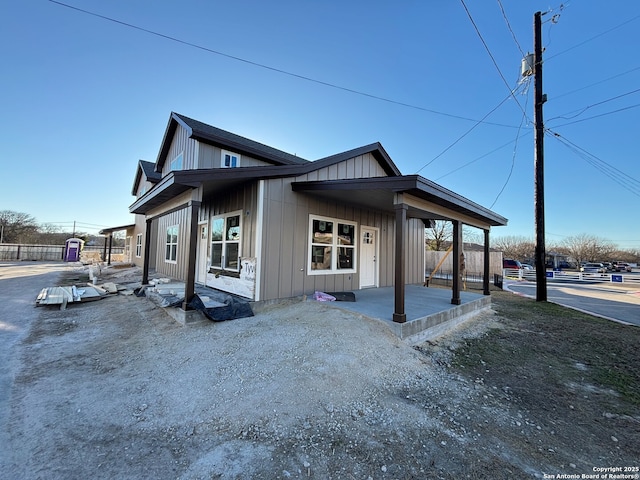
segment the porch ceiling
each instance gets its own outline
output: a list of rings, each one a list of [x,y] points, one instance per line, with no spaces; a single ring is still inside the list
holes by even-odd
[[[476,226],[503,226],[507,224],[507,219],[461,196],[417,175],[394,177],[381,177],[361,179],[335,180],[295,182],[291,185],[294,191],[307,193],[334,201],[369,208],[373,208],[390,213],[395,212],[395,203],[405,203],[409,205],[407,216],[426,220],[431,219],[457,219]],[[398,194],[408,195],[403,200],[397,199]]]

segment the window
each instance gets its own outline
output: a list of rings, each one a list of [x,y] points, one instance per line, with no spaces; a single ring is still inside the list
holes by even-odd
[[[165,258],[166,262],[174,263],[177,262],[178,231],[178,225],[173,225],[175,226],[168,227],[166,233],[166,237]]]
[[[211,246],[211,264],[212,268],[226,270],[239,271],[239,267],[241,232],[241,212],[233,212],[233,213],[215,217],[211,220],[211,235],[212,239]]]
[[[222,150],[221,155],[221,168],[235,168],[240,166],[240,155],[230,152],[231,151]]]
[[[183,154],[181,153],[177,156],[171,161],[170,168],[171,171],[182,170],[183,168]]]
[[[356,224],[351,222],[331,218],[310,216],[309,268],[308,274],[324,274],[351,273],[355,272],[355,240]]]
[[[136,246],[135,253],[136,257],[140,258],[142,253],[142,234],[137,234],[136,239]]]

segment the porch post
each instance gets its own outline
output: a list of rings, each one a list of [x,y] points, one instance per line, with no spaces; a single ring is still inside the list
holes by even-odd
[[[483,284],[483,295],[490,295],[489,286],[490,288],[490,246],[489,239],[490,241],[489,229],[484,230],[484,261]]]
[[[394,305],[393,322],[402,323],[406,322],[405,303],[405,265],[404,246],[406,222],[408,206],[405,204],[395,204],[395,211],[396,222],[395,229],[395,279],[394,284],[395,300]]]
[[[187,271],[185,289],[185,297],[182,306],[182,310],[187,310],[189,302],[192,300],[195,294],[195,282],[196,260],[198,233],[198,219],[201,202],[193,200],[191,200],[188,205],[190,221],[188,256]]]
[[[109,240],[108,257],[107,265],[111,265],[112,246],[113,235],[113,231],[109,236]]]
[[[103,257],[103,261],[106,261],[107,259],[106,255],[107,253],[107,236],[105,236],[104,240]],[[64,257],[64,252],[63,254],[63,259]]]
[[[149,267],[150,257],[149,259],[151,240],[151,231],[152,219],[148,218],[146,220],[145,236],[143,266],[143,273],[142,284],[146,286],[149,282]]]
[[[453,228],[453,283],[451,304],[457,305],[461,304],[460,290],[461,282],[461,258],[460,256],[462,252],[461,246],[462,242],[462,233],[461,222],[457,220],[452,220]]]

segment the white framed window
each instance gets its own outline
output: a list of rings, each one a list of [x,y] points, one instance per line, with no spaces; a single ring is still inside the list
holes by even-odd
[[[242,210],[229,213],[211,218],[211,267],[220,270],[239,271],[241,250],[242,224]]]
[[[177,257],[178,237],[179,229],[178,225],[174,225],[167,228],[166,234],[165,251],[165,261],[168,263],[177,263]]]
[[[140,259],[142,252],[142,235],[140,232],[136,237],[136,243],[135,256]]]
[[[221,155],[221,168],[235,168],[240,166],[241,157],[240,155],[226,150],[222,150]]]
[[[182,170],[183,168],[183,153],[181,153],[175,157],[171,162],[170,165],[170,169],[171,171]]]
[[[357,243],[356,238],[357,224],[346,220],[310,215],[309,220],[309,237],[308,266],[307,273],[311,275],[356,273],[355,263]]]

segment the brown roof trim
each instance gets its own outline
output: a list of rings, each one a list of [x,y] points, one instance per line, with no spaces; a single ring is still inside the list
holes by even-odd
[[[178,195],[192,188],[187,185],[183,185],[175,182],[175,172],[172,172],[167,175],[156,185],[133,203],[129,208],[129,212],[133,214],[145,214],[152,209],[163,204]]]
[[[161,174],[154,171],[154,163],[149,161],[139,160],[134,181],[132,188],[132,195],[137,196],[137,187],[141,179],[143,172],[146,177],[148,181],[155,184],[161,180]]]
[[[305,164],[309,161],[302,158],[238,135],[201,122],[178,113],[172,112],[164,135],[155,167],[156,172],[161,172],[170,148],[171,142],[176,130],[177,125],[181,125],[187,132],[189,137],[208,144],[231,150],[238,153],[248,155],[275,165],[294,165]]]
[[[337,192],[342,191],[346,192],[365,191],[385,191],[389,194],[398,193],[406,193],[442,206],[482,220],[493,226],[503,226],[507,224],[508,220],[500,215],[464,197],[418,175],[409,175],[396,177],[379,177],[359,179],[332,180],[316,181],[294,182],[292,186],[293,191],[302,192]]]
[[[400,172],[380,143],[374,143],[324,158],[316,161],[295,165],[283,165],[244,167],[228,169],[201,169],[174,171],[167,175],[147,193],[130,206],[130,213],[145,213],[169,199],[171,193],[179,194],[190,188],[196,188],[205,183],[225,181],[239,182],[281,177],[282,178],[307,174],[316,170],[330,166],[351,158],[371,153],[390,177],[395,178],[401,176]]]

